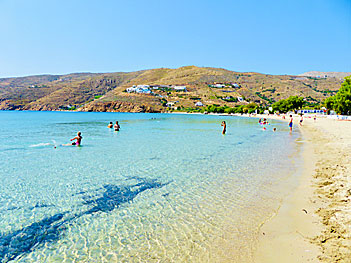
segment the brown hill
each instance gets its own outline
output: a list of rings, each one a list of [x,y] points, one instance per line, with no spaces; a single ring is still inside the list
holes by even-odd
[[[256,73],[241,73],[219,68],[214,68],[188,66],[175,69],[161,68],[134,72],[100,73],[81,73],[65,75],[47,75],[16,78],[6,78],[0,79],[0,109],[7,110],[15,109],[24,110],[48,110],[75,109],[85,111],[120,111],[143,112],[159,112],[167,110],[166,102],[174,102],[176,107],[194,107],[196,101],[201,101],[206,105],[214,104],[231,106],[252,101],[263,105],[267,105],[284,98],[294,95],[305,97],[308,102],[321,102],[327,97],[336,93],[343,81],[338,78],[320,78],[300,76],[276,75],[271,75]],[[166,88],[154,90],[152,94],[125,93],[126,88],[141,84],[152,85],[182,85],[187,86],[187,92],[181,92]],[[226,83],[224,87],[212,87],[217,83]],[[244,97],[245,102],[237,102],[236,97]]]

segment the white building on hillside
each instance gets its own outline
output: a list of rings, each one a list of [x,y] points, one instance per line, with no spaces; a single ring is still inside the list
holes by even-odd
[[[226,86],[223,84],[217,84],[213,85],[215,88],[223,88]]]
[[[174,86],[174,88],[173,86],[174,90],[179,91],[187,92],[187,90],[186,86]]]
[[[204,106],[204,104],[200,101],[199,101],[195,103],[195,106],[200,107]]]
[[[148,85],[136,85],[138,86],[133,85],[135,86],[126,89],[127,92],[130,93],[134,92],[135,93],[149,94],[151,93],[150,86]]]

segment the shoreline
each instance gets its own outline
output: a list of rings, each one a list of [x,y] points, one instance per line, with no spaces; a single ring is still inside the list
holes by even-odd
[[[256,249],[254,249],[254,262],[337,262],[351,262],[351,159],[351,122],[318,116],[316,123],[311,117],[315,114],[310,115],[306,114],[301,128],[298,124],[299,116],[294,114],[294,130],[299,129],[302,135],[302,151],[301,155],[303,163],[296,173],[298,184],[287,191],[287,196],[283,199],[279,208],[259,229]],[[252,116],[236,114],[207,114],[214,116],[233,116],[249,118],[264,118],[288,122],[289,118],[283,119],[279,116],[257,115]],[[202,113],[172,113],[176,114],[193,114],[197,115]]]
[[[347,134],[347,130],[351,131],[351,122],[343,122],[323,117],[314,122],[312,118],[304,118],[303,126],[299,128],[303,137],[303,149],[302,153],[303,167],[300,172],[297,187],[283,200],[280,208],[272,218],[263,224],[259,232],[258,245],[254,254],[255,262],[350,262],[351,256],[351,183],[348,177],[351,171],[351,161],[346,157],[351,155],[351,133]],[[284,121],[281,117],[273,116],[258,115],[257,117],[280,120]],[[295,128],[300,125],[294,124]]]

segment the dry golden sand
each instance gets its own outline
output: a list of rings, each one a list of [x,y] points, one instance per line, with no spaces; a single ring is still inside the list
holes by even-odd
[[[262,226],[259,240],[259,244],[255,254],[256,262],[351,262],[351,122],[333,120],[319,117],[315,123],[312,118],[305,118],[303,125],[300,129],[304,139],[303,155],[304,163],[303,170],[299,185],[293,193],[285,198],[281,207],[275,216]],[[295,117],[295,129],[297,124],[299,118]]]

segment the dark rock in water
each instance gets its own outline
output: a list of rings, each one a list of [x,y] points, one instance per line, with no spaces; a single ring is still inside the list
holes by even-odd
[[[121,204],[132,201],[138,194],[150,189],[163,187],[169,183],[164,184],[152,179],[146,179],[138,177],[131,178],[132,179],[140,181],[139,183],[125,186],[119,186],[110,184],[103,187],[104,192],[98,198],[89,196],[89,198],[82,204],[91,207],[87,210],[79,214],[69,213],[70,212],[59,213],[53,216],[41,220],[21,229],[5,234],[0,234],[0,262],[3,263],[13,260],[22,255],[29,253],[35,249],[40,247],[46,243],[50,243],[58,240],[64,233],[65,225],[72,223],[72,221],[80,217],[88,214],[89,215],[100,212],[110,212],[119,207]],[[48,205],[38,203],[34,207],[47,207]]]
[[[86,200],[84,204],[93,204],[94,206],[90,209],[83,214],[90,214],[98,212],[109,212],[120,206],[121,204],[132,201],[137,195],[144,191],[149,189],[158,188],[162,187],[166,185],[158,182],[155,180],[144,180],[143,178],[142,182],[138,183],[134,185],[126,186],[107,185],[103,186],[105,191],[101,197],[94,199]]]
[[[52,242],[58,240],[60,233],[63,229],[64,220],[62,220],[65,214],[66,213],[60,213],[51,217],[45,218],[28,226],[21,229],[4,235],[0,234],[0,262],[7,262],[14,259],[18,256],[27,253],[31,252],[35,247],[40,246],[48,242]]]

